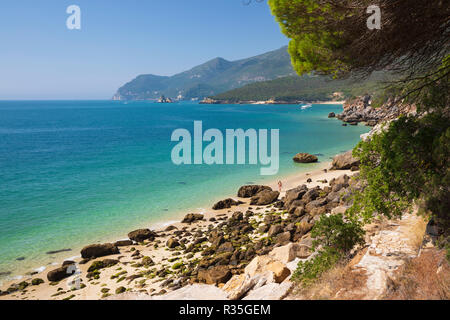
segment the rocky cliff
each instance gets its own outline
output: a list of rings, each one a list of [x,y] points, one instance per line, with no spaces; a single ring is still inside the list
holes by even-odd
[[[374,126],[381,122],[392,120],[397,118],[403,114],[412,114],[416,112],[416,106],[395,101],[393,98],[390,99],[380,107],[373,106],[372,101],[372,96],[366,95],[347,101],[343,106],[343,112],[337,116],[338,119],[351,124],[363,122],[371,126]]]

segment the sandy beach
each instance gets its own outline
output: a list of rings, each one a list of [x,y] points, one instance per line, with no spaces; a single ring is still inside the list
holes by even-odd
[[[80,264],[81,258],[73,259],[78,269],[78,275],[56,282],[50,283],[47,279],[47,273],[58,266],[50,266],[43,272],[30,276],[24,276],[21,280],[5,283],[0,289],[5,291],[14,284],[26,282],[30,285],[23,290],[7,295],[1,296],[0,299],[60,300],[65,299],[90,300],[103,298],[122,290],[144,292],[148,294],[157,293],[161,294],[166,292],[160,288],[165,278],[156,277],[152,271],[152,276],[145,278],[138,276],[130,276],[142,269],[135,261],[143,257],[151,257],[153,271],[159,267],[175,268],[175,264],[185,263],[189,260],[201,259],[201,253],[182,255],[167,249],[165,245],[170,238],[177,238],[172,232],[176,230],[188,230],[201,233],[207,236],[210,229],[217,226],[221,221],[226,221],[236,211],[245,212],[251,209],[255,215],[261,215],[273,206],[250,206],[249,199],[238,198],[235,194],[229,196],[244,203],[231,209],[215,210],[211,209],[204,211],[204,220],[188,226],[184,223],[178,222],[170,224],[172,231],[167,231],[167,224],[157,231],[159,235],[155,243],[141,243],[120,248],[120,254],[108,256],[107,259],[116,259],[120,262],[109,268],[102,269],[101,275],[97,279],[87,278],[88,272],[91,262]],[[352,175],[351,170],[344,170],[330,171],[330,162],[322,164],[313,171],[290,175],[282,180],[283,186],[279,198],[284,197],[286,191],[300,185],[307,184],[308,188],[325,187],[329,181],[345,174]],[[277,179],[267,184],[274,190],[278,190]],[[81,289],[73,290],[76,278],[81,280]],[[41,279],[45,282],[38,285],[31,285],[33,279]],[[312,182],[306,183],[309,178]],[[236,190],[240,187],[236,185]]]

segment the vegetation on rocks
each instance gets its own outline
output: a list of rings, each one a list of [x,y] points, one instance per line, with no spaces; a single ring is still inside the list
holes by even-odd
[[[313,242],[313,249],[319,249],[314,258],[308,261],[300,261],[292,279],[299,282],[305,286],[311,285],[321,274],[335,266],[341,259],[347,256],[351,249],[358,245],[364,244],[364,231],[360,222],[356,219],[345,219],[342,214],[337,214],[333,215],[324,215],[320,217],[320,220],[315,223],[310,236],[315,239]]]
[[[418,205],[424,213],[430,214],[433,218],[426,230],[444,247],[448,245],[450,218],[450,177],[449,172],[450,142],[450,42],[448,23],[450,8],[445,2],[437,2],[432,6],[421,0],[381,0],[377,4],[382,10],[381,28],[375,31],[367,27],[367,14],[365,9],[374,3],[370,1],[349,0],[343,4],[329,0],[269,0],[271,9],[281,27],[282,32],[291,39],[289,51],[295,69],[299,75],[316,72],[342,79],[349,76],[366,78],[375,72],[390,70],[394,75],[383,94],[379,95],[374,104],[375,107],[388,102],[390,108],[399,110],[405,104],[416,106],[416,112],[395,119],[380,132],[376,132],[356,147],[353,154],[360,159],[360,184],[365,187],[350,192],[353,204],[346,214],[353,221],[369,222],[377,215],[383,215],[389,218],[398,218]],[[322,263],[329,266],[333,250],[337,250],[334,242],[330,249],[317,256],[308,266],[302,266],[303,273],[318,274],[312,267]],[[372,110],[368,107],[362,115],[370,115],[377,124],[382,111]],[[352,237],[346,248],[359,237]],[[316,230],[325,224],[316,224]],[[353,226],[357,235],[358,226]]]

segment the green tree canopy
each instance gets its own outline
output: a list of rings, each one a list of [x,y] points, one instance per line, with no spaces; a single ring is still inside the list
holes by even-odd
[[[437,68],[449,51],[450,43],[450,6],[447,0],[435,0],[429,1],[417,0],[269,0],[270,7],[284,34],[290,38],[289,50],[294,68],[300,75],[314,71],[340,76],[353,72],[360,74],[369,74],[374,71],[388,68],[395,71],[412,74],[421,74]],[[371,15],[367,10],[370,5],[377,5],[381,11],[381,29],[370,30],[367,26],[367,21]]]
[[[385,96],[397,96],[396,102],[415,104],[418,110],[417,114],[404,116],[390,124],[387,130],[358,145],[353,152],[361,159],[361,177],[367,186],[361,193],[356,193],[354,204],[349,213],[369,218],[378,212],[389,217],[402,215],[414,203],[420,204],[425,211],[431,212],[446,234],[450,234],[450,171],[449,167],[450,151],[450,54],[450,1],[444,0],[269,0],[270,7],[284,34],[291,38],[289,50],[294,67],[299,75],[313,71],[340,76],[351,74],[366,76],[377,70],[387,70],[402,75],[392,82]],[[366,8],[376,4],[381,10],[381,28],[371,30],[367,25],[367,20],[370,16]]]

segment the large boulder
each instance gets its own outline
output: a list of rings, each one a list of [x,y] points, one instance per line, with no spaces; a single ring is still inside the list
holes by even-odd
[[[268,271],[272,271],[274,276],[275,283],[280,283],[284,281],[291,273],[289,269],[288,269],[286,265],[279,261],[273,261],[268,264],[266,268]]]
[[[81,255],[83,259],[89,259],[94,258],[111,255],[118,254],[120,253],[118,248],[113,244],[111,243],[106,243],[104,244],[97,244],[89,245],[85,247],[81,250]]]
[[[240,299],[246,295],[250,290],[254,290],[263,286],[267,284],[275,282],[273,272],[267,270],[267,272],[251,276],[248,274],[243,273],[243,274],[233,276],[224,286],[222,289],[224,291],[228,294],[228,299],[232,300],[236,300]]]
[[[259,273],[263,273],[267,271],[266,267],[270,262],[274,261],[273,258],[272,258],[267,255],[263,255],[259,256],[256,256],[245,268],[245,274],[251,275],[249,276],[252,277]]]
[[[118,247],[127,246],[133,245],[133,241],[131,240],[119,240],[114,243],[114,245]]]
[[[66,265],[53,270],[52,270],[48,272],[47,277],[48,281],[53,282],[57,282],[62,280],[70,276],[76,272],[76,268],[71,265]]]
[[[225,283],[231,278],[232,274],[228,266],[222,265],[218,265],[220,266],[215,266],[208,269],[199,269],[198,272],[198,280],[207,284],[213,284],[217,285],[221,283]]]
[[[243,299],[244,300],[281,300],[287,296],[291,289],[294,283],[288,282],[284,282],[280,284],[274,283],[270,283],[264,286],[258,288],[249,292]]]
[[[249,277],[253,277],[258,274],[263,274],[268,271],[272,272],[274,277],[275,282],[279,283],[283,281],[290,275],[290,271],[285,264],[279,261],[275,260],[271,257],[267,255],[257,256],[246,266],[245,270],[245,274],[249,276]]]
[[[286,264],[298,258],[304,259],[311,255],[311,251],[309,246],[297,243],[290,243],[284,246],[275,248],[269,253],[269,256],[276,260]]]
[[[167,247],[172,249],[180,245],[180,244],[175,238],[171,238],[167,241],[166,245]]]
[[[276,225],[271,225],[268,232],[268,237],[272,237],[275,236],[283,231],[283,227],[279,224],[274,224]]]
[[[242,186],[238,191],[238,192],[237,196],[243,198],[249,198],[264,190],[267,190],[272,191],[272,188],[268,187],[270,186],[256,185],[245,185],[247,186]]]
[[[155,296],[149,297],[147,294],[146,296],[148,300],[211,300],[226,300],[227,296],[225,292],[215,286],[202,284],[193,284],[160,296]],[[132,297],[128,300],[136,300],[136,298]]]
[[[318,190],[316,189],[310,189],[303,195],[302,200],[305,202],[303,203],[308,203],[318,198],[319,196],[320,195]]]
[[[299,153],[295,155],[293,159],[295,163],[313,163],[318,161],[318,159],[316,156],[306,153]]]
[[[289,231],[285,231],[285,232],[278,234],[276,238],[276,243],[283,245],[287,243],[291,240],[291,233]]]
[[[359,167],[360,161],[352,155],[352,150],[350,150],[346,152],[346,153],[338,155],[333,158],[332,165],[332,170],[346,170]]]
[[[94,261],[88,269],[88,272],[92,272],[96,270],[99,270],[104,268],[108,268],[115,265],[119,263],[119,260],[113,259],[106,259],[102,260]]]
[[[263,190],[251,198],[250,204],[253,205],[266,205],[274,203],[278,198],[280,193],[277,191]]]
[[[306,185],[302,185],[290,190],[286,191],[286,194],[284,200],[284,205],[286,209],[288,209],[292,203],[293,201],[302,199],[303,195],[308,191],[308,189]]]
[[[139,229],[134,231],[133,231],[128,234],[129,239],[130,239],[137,242],[143,242],[141,241],[148,240],[152,241],[155,239],[156,235],[156,233],[155,232],[148,229]]]
[[[237,206],[241,204],[243,204],[243,202],[234,200],[235,199],[227,198],[229,199],[222,200],[216,203],[212,208],[214,210],[219,210],[223,209],[230,208],[233,206]]]
[[[196,221],[203,220],[204,216],[205,215],[199,214],[190,213],[186,215],[182,221],[182,223],[191,223]]]

